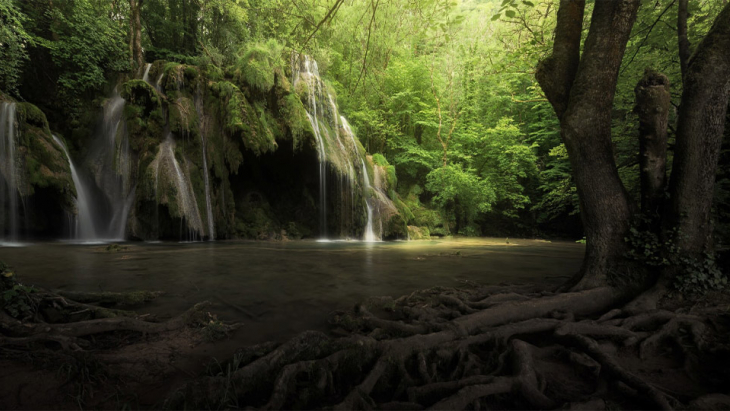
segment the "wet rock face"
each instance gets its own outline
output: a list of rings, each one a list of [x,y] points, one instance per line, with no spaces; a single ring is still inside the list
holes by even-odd
[[[53,140],[45,115],[35,106],[29,103],[17,103],[3,100],[0,104],[0,238],[10,241],[15,241],[29,237],[49,237],[60,236],[65,228],[66,217],[75,213],[75,189],[67,159],[63,151]]]

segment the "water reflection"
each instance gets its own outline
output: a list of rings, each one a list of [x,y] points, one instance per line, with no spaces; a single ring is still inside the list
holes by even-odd
[[[485,283],[546,281],[556,283],[578,270],[584,247],[573,243],[552,243],[527,240],[511,240],[509,245],[497,239],[458,239],[460,240],[370,243],[364,242],[210,242],[186,244],[168,243],[130,243],[118,252],[106,252],[106,246],[89,246],[61,243],[36,244],[22,248],[0,248],[0,259],[14,266],[22,281],[45,287],[84,291],[125,291],[141,289],[165,291],[165,295],[140,309],[160,315],[175,315],[197,302],[207,300],[213,303],[212,310],[226,320],[243,322],[248,343],[285,338],[306,329],[326,329],[326,315],[334,309],[346,309],[369,296],[380,295],[400,296],[421,288],[436,286],[459,286],[463,280]]]

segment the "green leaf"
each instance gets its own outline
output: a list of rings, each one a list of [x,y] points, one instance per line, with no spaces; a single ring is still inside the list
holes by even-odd
[[[534,7],[534,3],[530,2],[532,1],[523,0],[522,3],[530,7]]]
[[[515,11],[513,10],[507,10],[505,13],[506,16],[512,18],[516,17],[515,16]]]
[[[497,13],[499,14],[495,14],[491,19],[493,21],[500,19],[501,15],[501,13]]]

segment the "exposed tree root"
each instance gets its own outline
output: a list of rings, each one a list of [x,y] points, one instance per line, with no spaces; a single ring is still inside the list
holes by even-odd
[[[339,409],[471,409],[512,407],[540,409],[605,406],[608,400],[625,407],[685,408],[707,404],[724,404],[725,396],[711,395],[718,386],[705,387],[705,396],[692,402],[696,395],[674,395],[675,387],[662,386],[661,381],[633,366],[631,361],[648,358],[671,362],[678,356],[691,356],[696,351],[707,350],[706,335],[711,329],[701,317],[659,310],[628,317],[620,305],[626,302],[621,292],[611,288],[599,288],[562,294],[523,292],[513,289],[451,289],[438,288],[417,292],[402,298],[371,298],[352,312],[335,314],[330,323],[347,337],[333,339],[321,333],[307,332],[248,362],[242,362],[225,376],[199,378],[184,387],[166,403],[168,407],[216,408],[234,406],[273,409],[303,409],[329,407]],[[666,342],[693,346],[662,357],[662,352],[677,348]]]
[[[722,408],[729,403],[716,376],[704,375],[701,364],[713,358],[730,358],[724,323],[730,328],[730,320],[705,309],[702,316],[663,310],[633,313],[622,306],[628,300],[622,291],[607,287],[557,294],[528,287],[473,287],[464,289],[436,288],[417,292],[395,299],[389,297],[371,298],[350,312],[335,313],[330,320],[338,339],[316,331],[304,332],[282,344],[268,343],[242,349],[231,362],[209,376],[195,378],[170,396],[164,405],[170,408],[218,408],[309,409],[314,408],[354,409],[468,409],[501,408],[535,409],[612,407],[637,408]],[[114,310],[76,301],[54,293],[42,291],[35,294],[35,317],[18,320],[0,311],[0,351],[40,345],[71,351],[85,352],[94,346],[94,337],[116,332],[151,334],[181,332],[189,325],[205,325],[214,320],[201,303],[182,315],[160,323],[130,312]],[[122,353],[101,353],[96,357],[105,362],[133,367]],[[55,313],[55,318],[74,321],[49,322],[45,313]]]

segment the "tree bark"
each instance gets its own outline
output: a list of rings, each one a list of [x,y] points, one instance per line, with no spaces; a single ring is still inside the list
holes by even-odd
[[[141,32],[142,28],[141,21],[141,10],[144,0],[130,0],[130,51],[132,62],[136,70],[144,65],[144,57],[141,42]]]
[[[666,165],[668,116],[671,105],[670,85],[667,76],[647,68],[644,75],[635,88],[636,104],[634,110],[639,117],[640,165],[641,197],[641,212],[657,221],[660,216],[666,182]]]
[[[697,256],[712,249],[712,228],[710,218],[716,170],[723,136],[730,90],[730,3],[723,9],[689,61],[684,79],[684,84],[679,114],[674,161],[670,183],[671,207],[665,218],[665,228],[678,228],[679,232],[675,242],[687,256]]]
[[[560,120],[566,110],[570,92],[580,61],[580,46],[585,4],[585,0],[561,0],[557,16],[556,32],[552,55],[539,63],[536,73],[536,78],[556,113]]]
[[[623,260],[625,234],[628,230],[631,213],[629,198],[619,177],[613,154],[611,135],[611,113],[619,70],[629,36],[637,15],[640,0],[601,1],[596,3],[583,53],[572,83],[568,77],[580,46],[579,25],[575,20],[579,15],[575,2],[564,0],[560,5],[558,26],[553,56],[541,64],[536,76],[561,121],[561,135],[569,155],[581,206],[581,215],[587,239],[586,253],[583,266],[572,282],[576,290],[596,287],[606,284],[608,272],[616,269],[616,264]]]

